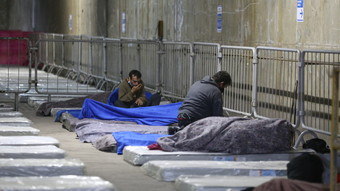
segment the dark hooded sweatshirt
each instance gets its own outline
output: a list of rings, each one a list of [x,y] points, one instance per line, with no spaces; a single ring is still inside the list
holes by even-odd
[[[216,82],[209,76],[205,76],[202,80],[196,82],[191,86],[187,95],[182,105],[179,109],[179,113],[185,113],[189,115],[193,119],[198,120],[206,117],[213,116],[223,116],[223,107],[222,94]]]

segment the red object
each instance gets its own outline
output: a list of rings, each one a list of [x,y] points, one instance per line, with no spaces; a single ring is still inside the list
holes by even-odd
[[[340,183],[340,174],[337,174],[337,183]]]
[[[28,40],[29,35],[33,32],[15,31],[0,31],[0,65],[10,65],[23,66],[27,66],[29,62],[28,59],[28,52],[29,54],[28,45]],[[22,38],[26,38],[28,39],[5,39],[2,37],[14,38],[18,37]]]
[[[155,144],[150,144],[152,145],[147,146],[149,150],[162,150],[161,146],[157,143],[153,143]]]

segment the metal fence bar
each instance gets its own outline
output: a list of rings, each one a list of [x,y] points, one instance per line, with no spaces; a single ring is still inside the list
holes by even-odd
[[[252,100],[253,82],[252,84],[253,76],[253,66],[256,56],[256,52],[255,48],[249,47],[227,46],[221,46],[222,60],[222,69],[230,73],[233,82],[232,86],[227,88],[224,95],[224,107],[229,111],[240,114],[250,116],[252,111]]]
[[[331,126],[330,147],[330,190],[332,191],[336,191],[337,189],[337,175],[338,177],[337,168],[337,150],[340,150],[340,143],[337,137],[339,130],[339,121],[337,116],[339,115],[339,73],[340,71],[338,67],[333,69],[332,80],[332,115]]]
[[[139,57],[139,51],[140,51],[138,42],[136,41],[125,40],[121,40],[121,47],[122,61],[122,77],[125,78],[128,76],[129,71],[134,70],[132,69],[140,70],[140,65],[138,55]]]
[[[197,81],[203,78],[204,76],[208,75],[212,76],[213,75],[220,69],[219,66],[219,62],[218,58],[220,51],[220,45],[216,43],[208,43],[195,42],[193,45],[194,58],[193,67],[193,81]]]
[[[298,124],[298,119],[296,119],[298,81],[298,77],[299,51],[294,49],[287,49],[271,47],[257,47],[256,49],[258,62],[255,69],[256,73],[255,75],[256,86],[254,90],[255,94],[254,113],[254,117],[277,118],[282,118],[287,120],[296,125]]]
[[[164,42],[164,56],[162,61],[161,82],[162,80],[163,93],[171,97],[178,98],[184,98],[186,95],[191,85],[190,76],[193,76],[190,65],[191,61],[191,54],[192,46],[190,43],[174,42]]]
[[[106,66],[107,66],[106,70],[107,74],[106,75],[108,79],[119,82],[120,81],[122,80],[122,68],[121,59],[122,61],[121,54],[121,44],[119,39],[112,39],[107,38],[105,39],[106,45]]]
[[[332,90],[331,86],[331,82],[332,78],[329,74],[335,67],[340,67],[340,52],[336,51],[331,51],[307,50],[302,52],[302,66],[303,72],[301,75],[305,82],[302,91],[302,103],[301,116],[300,116],[303,129],[328,135],[330,135],[331,117]]]
[[[52,43],[57,44],[61,44],[63,48],[54,49],[59,51],[53,54],[56,55],[55,60],[64,60],[65,67],[69,68],[66,74],[62,75],[59,69],[57,73],[52,70],[49,71],[53,73],[39,71],[37,66],[35,69],[36,76],[35,83],[35,89],[38,93],[47,94],[80,94],[82,95],[91,93],[100,92],[99,90],[94,87],[90,87],[86,85],[78,83],[76,82],[80,82],[84,83],[89,80],[87,70],[95,67],[89,68],[87,65],[83,66],[83,56],[86,57],[89,55],[89,52],[83,52],[82,43],[87,43],[91,42],[101,44],[102,46],[103,40],[98,41],[93,39],[85,40],[78,36],[70,36],[65,36],[60,39],[53,38],[47,39],[41,39],[37,41],[38,48],[40,49],[40,46],[43,46],[44,42]],[[98,67],[101,70],[103,67],[103,63],[101,62]],[[101,51],[96,51],[96,54],[103,53],[101,45]],[[99,72],[98,70],[99,75],[97,76],[102,76],[102,71]],[[70,77],[70,73],[72,73],[74,77]],[[104,56],[99,55],[100,59]],[[82,71],[83,68],[86,71]]]
[[[140,70],[143,76],[143,80],[146,86],[151,89],[156,90],[159,85],[159,79],[157,79],[159,75],[159,64],[158,66],[159,61],[158,56],[161,56],[162,52],[159,52],[159,47],[157,42],[139,42],[139,58]]]
[[[31,87],[30,80],[31,82],[31,73],[30,69],[31,65],[31,55],[28,48],[32,46],[28,38],[16,37],[0,37],[0,44],[1,48],[0,55],[1,58],[0,63],[0,93],[4,93],[14,95],[14,110],[18,110],[19,99],[18,98],[19,93],[25,93],[29,91]]]

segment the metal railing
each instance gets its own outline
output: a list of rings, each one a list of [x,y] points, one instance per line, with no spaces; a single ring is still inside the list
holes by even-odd
[[[301,80],[300,87],[299,106],[300,104],[299,113],[299,118],[301,121],[301,127],[303,131],[297,139],[295,148],[302,140],[307,133],[317,138],[317,133],[328,135],[330,135],[331,118],[332,106],[331,108],[332,100],[331,76],[329,75],[334,68],[340,66],[340,52],[332,51],[307,50],[301,52],[301,69],[299,82]]]
[[[298,76],[299,51],[294,49],[288,49],[269,47],[257,47],[256,50],[258,63],[255,64],[257,73],[255,74],[255,89],[254,87],[255,95],[254,99],[255,101],[254,116],[257,117],[282,118],[287,120],[296,125],[299,121],[295,119],[297,100]]]
[[[299,136],[295,147],[302,141],[305,134],[311,134],[316,137],[316,133],[330,135],[331,103],[331,96],[330,77],[326,74],[340,63],[340,53],[332,51],[301,51],[294,49],[289,49],[270,47],[257,47],[225,46],[215,43],[164,42],[130,39],[117,39],[98,37],[49,34],[41,34],[30,52],[35,61],[35,77],[33,81],[37,92],[47,94],[86,94],[95,92],[103,86],[110,82],[116,85],[123,79],[127,77],[130,70],[135,69],[142,71],[144,83],[149,90],[160,91],[166,96],[178,99],[183,99],[192,84],[206,75],[211,75],[220,70],[226,70],[231,74],[233,82],[232,86],[227,88],[224,95],[224,109],[238,114],[262,118],[284,118],[291,122],[297,129],[301,127],[303,131]],[[45,73],[39,70],[42,62],[43,66]],[[94,90],[84,85],[94,85]],[[30,80],[25,83],[30,86]]]
[[[192,47],[191,43],[186,43],[164,42],[164,50],[163,48],[164,53],[161,61],[162,63],[162,67],[160,75],[162,79],[161,78],[162,86],[162,91],[169,96],[178,97],[176,98],[181,98],[185,97],[191,85],[193,80],[192,72],[193,66],[192,68],[193,63],[192,54],[193,56]]]
[[[73,49],[69,48],[67,55],[77,55],[83,59],[76,60],[77,56],[72,56],[70,68],[81,73],[117,82],[125,78],[130,70],[135,69],[142,71],[144,84],[151,90],[161,90],[166,96],[183,99],[192,83],[207,75],[211,75],[220,70],[226,70],[231,74],[233,81],[232,86],[227,88],[224,97],[224,109],[236,113],[261,118],[283,118],[288,120],[297,128],[301,125],[304,131],[299,137],[297,145],[302,140],[304,135],[310,133],[315,136],[317,132],[329,135],[329,129],[323,129],[325,125],[320,125],[320,112],[326,121],[330,119],[328,109],[330,102],[329,94],[320,96],[316,91],[324,91],[319,88],[330,89],[324,79],[320,79],[320,70],[325,71],[327,67],[316,66],[310,58],[315,58],[315,56],[304,56],[311,53],[305,51],[300,54],[300,50],[270,47],[252,47],[222,46],[216,43],[163,42],[129,39],[111,39],[87,37],[83,37],[76,41],[81,44],[80,48],[73,44]],[[314,87],[307,84],[315,81],[326,85]],[[74,35],[73,42],[80,38]],[[319,107],[311,106],[310,102]],[[316,75],[311,79],[306,77]],[[97,48],[92,47],[97,44]]]
[[[18,111],[18,97],[19,93],[23,93],[28,92],[31,88],[31,58],[29,52],[31,45],[29,38],[11,37],[0,37],[0,44],[1,48],[0,57],[0,93],[14,94],[14,109]]]
[[[337,135],[338,135],[339,131],[339,117],[338,119],[339,111],[339,80],[339,75],[340,71],[339,67],[333,69],[332,82],[332,112],[331,129],[330,134],[331,132],[330,141],[330,152],[331,150],[330,157],[330,190],[332,191],[336,191],[337,189],[337,178],[338,174],[337,169],[337,150],[340,150],[340,142]]]
[[[231,74],[233,83],[231,87],[229,87],[225,90],[224,99],[224,106],[228,111],[244,115],[251,116],[252,114],[252,99],[254,71],[253,70],[254,66],[257,62],[256,52],[255,48],[249,47],[225,46],[221,46],[221,50],[222,64],[221,69],[227,71]]]

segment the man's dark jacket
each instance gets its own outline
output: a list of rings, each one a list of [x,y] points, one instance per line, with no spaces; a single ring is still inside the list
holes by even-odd
[[[198,120],[206,117],[213,116],[223,116],[223,107],[222,94],[216,82],[209,76],[205,76],[202,80],[196,82],[191,86],[187,95],[182,105],[179,109],[179,113],[185,113],[189,115],[193,119]]]

